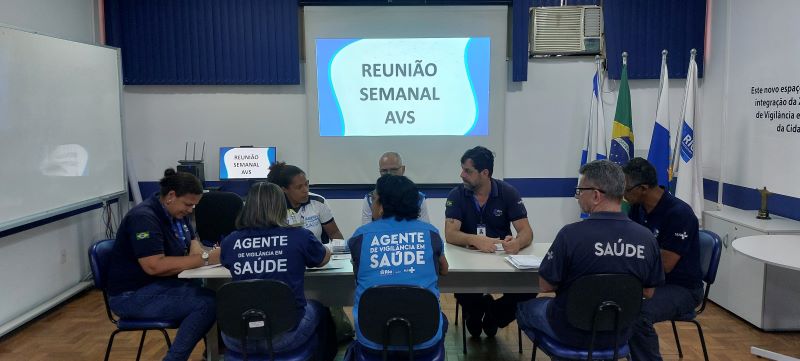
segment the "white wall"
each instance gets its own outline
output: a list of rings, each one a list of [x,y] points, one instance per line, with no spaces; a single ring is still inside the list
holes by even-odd
[[[800,56],[800,44],[796,41],[780,41],[789,38],[794,34],[795,13],[800,9],[800,2],[788,0],[773,0],[766,3],[736,0],[714,1],[722,18],[729,18],[729,25],[717,40],[725,45],[726,58],[721,60],[728,66],[721,88],[726,92],[723,105],[725,115],[723,144],[726,154],[723,164],[725,182],[749,188],[759,188],[766,186],[770,191],[794,197],[800,197],[800,189],[797,185],[797,179],[800,175],[796,154],[800,151],[800,136],[797,131],[777,131],[778,126],[797,127],[800,122],[799,92],[754,95],[750,92],[753,87],[768,87],[797,86],[800,82],[800,66],[797,61]],[[792,115],[793,119],[773,119],[757,118],[756,113],[766,111]],[[757,100],[782,100],[788,103],[778,106],[763,107],[754,105]]]
[[[89,275],[87,250],[92,241],[104,237],[99,209],[5,237],[0,238],[0,262],[3,266],[0,276],[0,287],[6,291],[0,297],[0,326],[10,321],[53,298],[76,285]],[[0,23],[61,38],[95,44],[96,34],[95,0],[6,0],[0,2]],[[36,194],[29,194],[30,201],[35,201]],[[1,333],[6,331],[4,327],[0,327]]]
[[[73,40],[86,43],[95,43],[97,38],[97,17],[95,16],[96,0],[60,0],[56,1],[40,0],[2,0],[0,4],[0,23],[10,25],[18,28],[64,39]]]

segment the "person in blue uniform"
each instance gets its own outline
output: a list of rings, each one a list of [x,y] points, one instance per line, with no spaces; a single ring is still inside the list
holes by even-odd
[[[466,151],[461,158],[461,178],[463,183],[450,191],[445,206],[445,235],[447,243],[476,249],[482,252],[493,253],[499,247],[508,254],[515,254],[532,244],[533,234],[522,199],[516,189],[504,181],[492,178],[494,161],[494,154],[485,147],[478,146]],[[493,337],[499,327],[504,327],[514,320],[518,303],[536,297],[536,294],[506,294],[496,300],[487,294],[469,294],[459,293],[454,295],[461,305],[467,329],[473,337],[479,337],[482,331],[489,337]],[[518,235],[512,236],[510,225],[512,224]]]
[[[194,282],[178,279],[177,275],[181,271],[219,262],[219,250],[204,251],[198,239],[188,217],[202,197],[203,191],[201,181],[191,174],[167,169],[160,181],[160,193],[154,195],[131,209],[122,220],[108,264],[108,283],[109,305],[112,311],[120,317],[173,320],[181,320],[177,334],[164,360],[187,360],[198,341],[204,336],[214,323],[216,316],[214,292],[204,288]]]
[[[417,286],[427,289],[439,298],[438,276],[447,273],[448,265],[443,249],[443,242],[436,228],[428,223],[418,220],[420,210],[419,203],[419,193],[414,183],[405,177],[386,174],[378,179],[372,202],[372,213],[378,219],[358,228],[348,242],[351,253],[356,283],[355,300],[353,314],[356,319],[356,342],[370,350],[382,351],[382,346],[365,339],[358,327],[358,312],[360,297],[370,287],[382,285],[408,285]],[[446,331],[447,321],[440,312],[440,329],[433,338],[413,347],[421,353],[438,346]],[[405,246],[401,247],[383,247],[389,244],[391,239],[396,239]],[[397,254],[402,254],[398,262]]]
[[[630,341],[631,355],[635,360],[662,360],[659,350],[658,336],[653,326],[654,323],[669,320],[690,312],[701,303],[703,296],[702,273],[700,263],[699,234],[699,222],[692,209],[687,203],[675,197],[658,186],[655,168],[646,160],[638,157],[631,160],[624,168],[626,179],[625,199],[632,205],[629,215],[631,219],[647,228],[654,234],[659,246],[665,275],[665,284],[657,288],[654,297],[643,302],[641,318],[636,324],[636,330]]]
[[[229,269],[233,280],[267,279],[280,281],[287,284],[293,291],[300,319],[296,328],[285,333],[273,340],[273,351],[277,353],[294,350],[304,345],[316,334],[323,338],[319,345],[330,344],[323,339],[327,336],[325,324],[327,318],[325,309],[318,301],[306,299],[304,293],[304,274],[307,267],[321,267],[328,263],[332,253],[318,241],[311,232],[301,227],[289,227],[286,223],[287,210],[283,192],[277,185],[266,182],[259,182],[252,185],[248,192],[244,207],[236,221],[236,230],[221,241],[221,264]],[[247,342],[247,353],[269,353],[266,340],[253,339]],[[227,348],[242,353],[242,345],[239,339],[230,337],[223,333],[222,338]],[[335,347],[332,354],[328,351],[325,360],[331,360],[335,354]]]
[[[542,292],[556,292],[555,298],[542,297],[520,304],[518,308],[518,321],[522,329],[537,329],[564,344],[578,348],[588,348],[592,337],[591,333],[575,328],[568,324],[566,314],[567,294],[573,282],[584,275],[601,274],[631,274],[637,277],[642,283],[644,297],[651,297],[655,287],[663,283],[663,274],[658,247],[652,234],[645,228],[631,221],[620,209],[625,182],[621,166],[606,160],[598,160],[586,164],[579,169],[580,176],[575,196],[582,212],[590,215],[587,219],[564,226],[559,232],[539,268],[539,287]],[[614,347],[614,332],[598,332],[595,339],[594,349]],[[620,332],[620,345],[630,337],[631,327]]]

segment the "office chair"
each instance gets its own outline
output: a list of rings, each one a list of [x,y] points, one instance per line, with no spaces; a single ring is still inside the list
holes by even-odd
[[[203,245],[210,247],[220,243],[223,237],[229,234],[235,230],[235,221],[243,206],[243,202],[239,195],[231,192],[217,191],[212,191],[204,194],[200,201],[196,206],[194,212],[198,235]]]
[[[140,358],[147,330],[158,330],[163,334],[168,348],[171,347],[171,341],[165,329],[177,329],[180,321],[164,320],[121,318],[115,319],[109,307],[107,291],[107,280],[106,276],[108,265],[109,257],[115,243],[115,239],[106,239],[95,242],[89,249],[89,258],[95,286],[102,291],[105,308],[109,319],[117,328],[110,336],[105,355],[104,360],[108,361],[115,336],[119,333],[133,331],[142,331],[136,359],[138,361]]]
[[[602,359],[610,359],[615,360],[621,357],[629,358],[629,348],[627,342],[619,344],[619,335],[636,321],[640,313],[642,298],[642,288],[640,280],[633,275],[625,274],[597,274],[580,277],[572,284],[567,292],[567,321],[571,326],[584,331],[591,332],[590,347],[586,350],[565,345],[535,329],[524,329],[525,334],[535,343],[532,352],[531,361],[535,361],[536,349],[540,348],[551,357],[585,360]],[[608,349],[594,350],[594,338],[597,331],[604,332],[615,332],[615,347]]]
[[[223,334],[241,340],[242,347],[244,352],[240,353],[229,349],[225,352],[224,360],[229,361],[236,361],[240,360],[249,361],[305,361],[310,360],[316,356],[319,337],[311,336],[307,343],[295,349],[276,353],[273,350],[273,340],[285,332],[294,329],[299,323],[299,316],[294,294],[289,286],[283,282],[271,280],[254,279],[227,283],[217,291],[217,324]],[[247,354],[247,341],[253,342],[253,338],[267,343],[269,354]]]
[[[675,322],[691,322],[696,326],[700,339],[705,361],[709,360],[705,341],[701,326],[695,317],[704,311],[708,298],[710,287],[715,280],[720,260],[721,252],[721,241],[719,235],[707,230],[700,230],[699,235],[700,261],[703,278],[705,285],[704,296],[700,306],[696,309],[686,314],[679,316],[671,321],[673,331],[680,359],[683,358],[682,350]]]
[[[432,347],[424,351],[414,350],[413,346],[428,341],[436,335],[440,327],[440,316],[441,312],[439,302],[435,295],[424,288],[414,286],[386,285],[371,287],[364,292],[359,300],[358,313],[358,326],[363,337],[374,343],[382,345],[382,350],[373,350],[363,345],[357,340],[352,343],[344,359],[353,361],[402,360],[415,360],[436,361],[445,360],[444,337]]]
[[[461,316],[462,322],[462,350],[463,354],[467,354],[466,339],[466,322],[463,316],[463,311]],[[458,327],[459,315],[460,307],[460,303],[456,298],[456,305],[454,326]],[[518,351],[521,355],[522,351],[522,343],[521,339],[522,331],[517,323],[518,345]]]

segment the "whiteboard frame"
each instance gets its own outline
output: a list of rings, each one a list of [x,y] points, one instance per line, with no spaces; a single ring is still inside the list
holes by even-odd
[[[24,217],[12,220],[4,223],[0,223],[0,233],[3,233],[3,237],[7,236],[6,231],[29,224],[51,218],[90,206],[99,204],[106,205],[109,201],[120,198],[128,193],[128,178],[127,165],[124,159],[127,159],[124,116],[123,89],[121,55],[121,49],[105,45],[95,44],[78,41],[18,27],[2,23],[0,23],[0,29],[8,29],[51,38],[87,45],[104,48],[112,50],[116,53],[119,89],[118,95],[119,99],[119,111],[121,146],[122,146],[121,153],[123,161],[122,167],[123,171],[122,178],[123,179],[122,190],[99,196],[54,209],[40,212]]]

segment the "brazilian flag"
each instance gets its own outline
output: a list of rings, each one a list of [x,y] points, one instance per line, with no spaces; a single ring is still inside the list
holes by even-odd
[[[629,160],[633,158],[634,148],[634,136],[632,128],[632,118],[630,90],[628,80],[627,64],[623,64],[621,73],[621,77],[617,102],[612,131],[612,138],[609,155],[609,160],[624,166]]]

